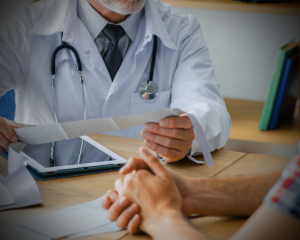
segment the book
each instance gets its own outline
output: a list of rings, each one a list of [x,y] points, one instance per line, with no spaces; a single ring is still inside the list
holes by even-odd
[[[269,130],[274,130],[279,125],[291,119],[293,116],[298,96],[299,80],[299,54],[295,56],[287,59],[285,65],[277,96],[274,107],[270,123]]]
[[[285,62],[287,58],[296,54],[299,52],[299,46],[300,42],[296,42],[298,43],[293,43],[285,46],[280,49],[277,53],[273,70],[272,75],[271,81],[268,92],[266,100],[264,103],[260,119],[258,128],[263,131],[269,130],[268,129],[268,128],[270,121],[276,96],[280,81],[281,80]]]

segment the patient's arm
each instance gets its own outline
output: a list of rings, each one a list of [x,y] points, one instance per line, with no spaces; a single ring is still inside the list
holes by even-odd
[[[246,223],[230,240],[241,240],[239,239],[248,240],[261,240],[270,239],[274,240],[289,239],[298,239],[299,237],[300,221],[296,218],[290,215],[288,215],[280,211],[265,204],[263,204],[251,217]]]
[[[263,198],[272,186],[280,177],[280,172],[272,172],[270,173],[241,177],[220,178],[210,179],[189,179],[190,193],[190,198],[194,207],[194,213],[202,215],[215,215],[238,216],[249,216],[262,204]]]
[[[255,175],[250,176],[222,178],[190,178],[184,177],[174,172],[169,170],[171,173],[175,181],[183,200],[183,204],[182,208],[184,215],[188,216],[192,214],[209,215],[243,216],[249,216],[262,204],[263,198],[280,177],[281,172],[274,172]],[[135,158],[131,158],[127,164],[120,171],[120,175],[125,175],[135,170],[143,169],[151,171],[149,167],[143,159]],[[103,206],[107,209],[109,209],[114,200],[111,201],[109,195],[107,195],[103,198],[108,201]],[[113,216],[112,220],[117,219],[117,216]]]

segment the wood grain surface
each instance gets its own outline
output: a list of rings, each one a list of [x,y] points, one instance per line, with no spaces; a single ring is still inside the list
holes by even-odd
[[[225,169],[216,175],[216,177],[242,176],[251,175],[269,172],[282,170],[290,160],[289,158],[280,157],[256,154],[247,154],[247,155],[227,168],[223,168]]]
[[[37,181],[44,203],[36,206],[19,209],[14,209],[0,212],[0,225],[12,223],[17,218],[46,213],[69,207],[75,205],[91,201],[105,194],[107,190],[113,188],[115,180],[119,178],[118,171],[60,179],[45,181]],[[243,175],[259,173],[282,169],[289,160],[285,158],[276,157],[219,150],[212,154],[215,161],[215,167],[209,168],[205,165],[198,165],[186,159],[175,163],[166,163],[166,166],[182,175],[193,177],[213,177]],[[246,219],[239,218],[219,217],[200,217],[191,219],[192,224],[198,229],[209,236],[215,239],[226,239],[239,229]],[[91,135],[92,138],[125,158],[133,155],[138,156],[138,149],[143,144],[143,140],[119,137],[98,134],[96,135]],[[130,235],[124,230],[120,232],[111,233],[87,237],[81,239],[101,239],[105,240],[118,239],[151,239],[146,234]],[[7,160],[0,156],[0,173],[5,176],[7,175]],[[202,159],[201,156],[196,159]]]
[[[296,146],[296,145],[300,138],[300,131],[297,119],[294,119],[280,126],[276,130],[272,131],[260,131],[258,128],[259,121],[263,105],[263,102],[245,101],[244,100],[228,99],[225,98],[225,102],[232,121],[232,126],[229,138],[233,139],[258,142],[271,143],[278,144],[291,145]]]
[[[230,0],[163,0],[164,3],[168,3],[174,6],[179,7],[195,8],[206,9],[218,10],[229,11],[248,12],[268,14],[275,14],[296,15],[300,15],[300,3],[296,1],[287,2],[283,3],[259,4],[248,3]]]

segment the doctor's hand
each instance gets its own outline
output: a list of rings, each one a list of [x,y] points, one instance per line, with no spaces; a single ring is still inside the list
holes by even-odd
[[[147,123],[145,126],[145,130],[143,130],[141,134],[145,141],[145,145],[150,149],[158,153],[162,158],[168,162],[172,162],[177,161],[185,157],[192,147],[192,143],[195,137],[194,128],[192,123],[189,117],[185,114],[177,117],[171,117],[163,119],[158,123]]]
[[[9,145],[9,144],[14,143],[18,141],[18,137],[13,128],[19,128],[19,126],[13,121],[11,121],[3,117],[0,117],[0,154],[1,154],[6,150],[4,149],[8,149]]]

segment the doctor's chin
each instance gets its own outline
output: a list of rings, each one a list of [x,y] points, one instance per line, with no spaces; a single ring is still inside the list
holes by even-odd
[[[4,240],[45,240],[67,238],[112,239],[273,239],[297,239],[300,225],[300,131],[299,86],[300,2],[279,0],[198,0],[190,1],[168,0],[13,0],[0,2],[0,238]]]

